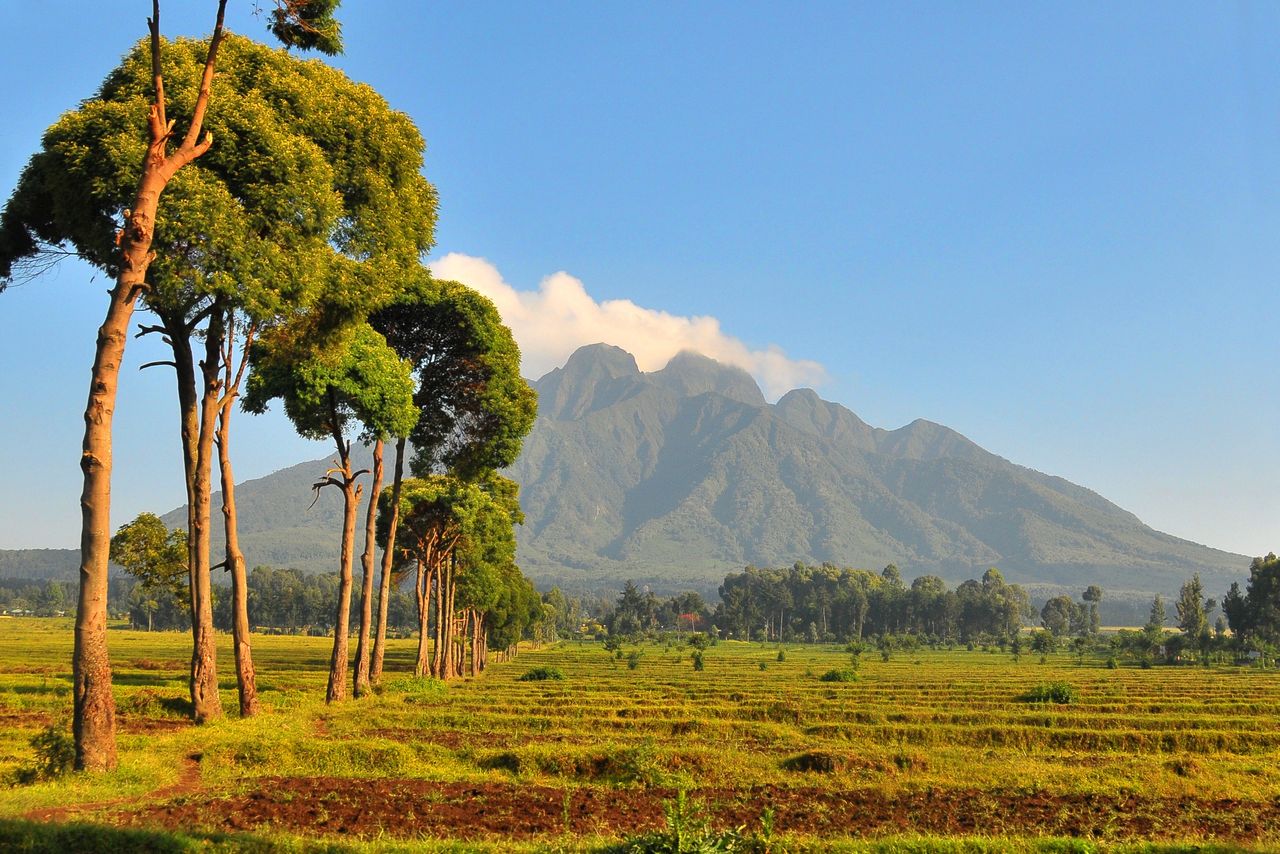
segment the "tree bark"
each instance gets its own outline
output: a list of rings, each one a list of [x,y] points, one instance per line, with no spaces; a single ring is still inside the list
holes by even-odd
[[[370,689],[370,649],[375,550],[375,529],[378,501],[383,479],[383,456],[384,442],[380,438],[375,441],[373,452],[373,481],[366,516],[365,534],[366,540],[362,558],[362,578],[360,623],[353,683],[353,693],[356,698],[364,696]]]
[[[433,643],[431,663],[431,675],[438,679],[445,679],[444,645],[445,641],[445,589],[447,573],[447,566],[442,560],[437,568],[435,594],[435,622],[433,634]]]
[[[125,211],[124,226],[119,236],[120,266],[103,324],[98,332],[85,415],[85,428],[80,465],[83,472],[81,554],[73,658],[73,731],[75,743],[74,767],[79,770],[109,770],[116,767],[115,712],[106,630],[112,460],[112,427],[120,371],[129,325],[150,264],[155,219],[161,193],[175,172],[207,151],[212,139],[199,140],[212,82],[217,50],[222,36],[226,0],[219,0],[216,24],[210,42],[202,83],[191,123],[180,147],[171,154],[166,151],[173,126],[168,122],[160,66],[159,0],[153,0],[153,14],[149,22],[156,96],[148,115],[149,144],[132,207]]]
[[[403,463],[407,440],[402,438],[397,441],[392,493],[392,507],[387,544],[382,557],[379,604],[370,675],[372,684],[378,684],[382,676],[384,659],[388,609],[399,519],[399,507],[403,478]],[[425,634],[426,621],[421,619],[422,638]],[[425,662],[425,656],[420,649],[419,662]]]
[[[215,306],[205,336],[205,356],[200,363],[203,385],[199,417],[199,428],[192,488],[193,496],[189,542],[193,558],[190,569],[193,633],[190,685],[194,721],[201,723],[220,717],[223,711],[217,683],[215,638],[212,613],[211,566],[210,553],[212,471],[215,431],[221,403],[221,364],[224,329],[222,311]]]
[[[428,632],[428,623],[431,589],[431,580],[425,571],[424,562],[420,557],[416,563],[415,586],[415,597],[417,608],[417,617],[419,632],[419,638],[414,673],[415,677],[425,676],[429,669],[428,655],[429,645]]]
[[[240,713],[242,718],[256,715],[259,710],[255,671],[251,652],[250,625],[247,609],[247,578],[244,558],[238,543],[238,520],[235,502],[235,484],[229,449],[229,430],[234,401],[237,397],[246,362],[246,355],[252,341],[254,332],[251,326],[247,333],[239,369],[233,379],[231,370],[234,342],[234,330],[227,335],[227,350],[223,361],[226,374],[224,394],[220,407],[217,440],[222,494],[227,566],[232,576],[232,630]]]
[[[455,578],[456,566],[451,552],[447,561],[448,569],[445,610],[440,620],[445,626],[444,648],[445,652],[445,671],[442,677],[446,680],[452,679],[460,675],[461,668],[457,666],[454,648],[455,626],[455,610],[454,606],[456,590]]]
[[[334,639],[326,697],[327,704],[346,699],[346,673],[348,665],[349,633],[349,615],[352,581],[352,566],[355,530],[361,490],[355,481],[356,476],[351,467],[349,446],[336,426],[338,422],[335,416],[333,433],[338,451],[341,480],[327,479],[341,488],[344,504],[343,528],[340,555],[339,586]],[[336,416],[336,404],[333,408]]]

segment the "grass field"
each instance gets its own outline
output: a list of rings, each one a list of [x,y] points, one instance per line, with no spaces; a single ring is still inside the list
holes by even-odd
[[[392,641],[382,695],[330,708],[322,704],[330,640],[257,635],[255,653],[265,714],[249,721],[230,718],[197,729],[185,720],[187,634],[111,631],[120,723],[120,770],[0,789],[0,850],[623,850],[626,838],[674,851],[670,812],[684,790],[691,805],[676,816],[704,843],[718,835],[698,828],[741,830],[717,838],[738,850],[1017,851],[1280,850],[1280,674],[1243,668],[1111,668],[1065,655],[1014,662],[1008,654],[961,650],[864,656],[853,682],[822,681],[823,674],[852,664],[840,648],[721,643],[704,652],[705,669],[694,670],[687,646],[625,646],[620,660],[597,644],[568,642],[524,652],[513,662],[493,665],[482,678],[445,685],[407,678],[415,641]],[[33,760],[32,738],[50,725],[69,725],[71,632],[68,620],[0,620],[0,774],[7,778]],[[1069,704],[1039,703],[1026,698],[1046,683],[1066,683],[1075,697]],[[518,681],[535,667],[555,668],[564,680]],[[234,681],[223,681],[224,707],[235,709]],[[229,645],[219,650],[229,679]]]

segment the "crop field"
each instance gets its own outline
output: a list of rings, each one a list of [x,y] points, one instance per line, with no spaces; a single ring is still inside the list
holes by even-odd
[[[1103,662],[1061,654],[1039,659],[965,649],[864,655],[856,668],[842,648],[722,642],[703,652],[703,670],[694,669],[690,648],[677,643],[622,647],[621,657],[596,643],[567,642],[522,652],[514,661],[493,664],[481,678],[447,684],[406,677],[416,641],[393,641],[380,695],[327,708],[323,700],[329,639],[256,635],[255,650],[265,714],[195,727],[186,720],[187,634],[111,631],[121,759],[119,771],[0,788],[0,850],[352,850],[677,850],[676,829],[685,828],[689,850],[1006,851],[1280,850],[1280,674],[1244,668],[1157,667],[1108,669]],[[7,781],[35,761],[34,736],[70,720],[70,624],[64,620],[0,620],[0,773]],[[229,645],[223,644],[223,706],[235,709]],[[564,678],[524,681],[519,677],[541,667]],[[1056,692],[1068,703],[1035,699]]]

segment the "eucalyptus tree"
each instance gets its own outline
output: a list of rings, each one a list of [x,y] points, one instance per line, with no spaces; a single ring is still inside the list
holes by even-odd
[[[348,432],[359,424],[368,435],[407,435],[418,415],[412,400],[413,385],[408,366],[366,322],[319,336],[312,322],[299,322],[278,327],[263,335],[251,352],[252,369],[243,403],[250,412],[263,412],[273,398],[283,399],[285,412],[301,435],[316,439],[330,438],[335,442],[336,462],[314,485],[316,492],[330,485],[342,492],[344,509],[339,566],[339,587],[334,640],[326,697],[327,703],[345,699],[353,552],[357,510],[363,487],[357,480],[367,471],[353,469]]]
[[[147,273],[157,253],[152,245],[162,212],[161,195],[175,178],[212,148],[213,136],[204,128],[222,37],[227,0],[216,0],[215,23],[188,102],[166,97],[166,70],[161,61],[160,0],[152,0],[147,51],[151,79],[144,108],[121,145],[80,145],[80,133],[97,122],[111,122],[120,108],[98,98],[65,115],[45,134],[42,151],[32,158],[0,219],[0,288],[14,276],[14,265],[70,243],[77,254],[106,271],[114,279],[103,324],[98,331],[87,405],[80,463],[83,474],[80,582],[73,659],[73,725],[77,770],[113,769],[117,763],[110,661],[106,641],[106,596],[110,530],[110,482],[112,471],[112,428],[119,372],[131,319],[139,298],[148,290]],[[276,0],[275,32],[284,42],[334,52],[341,46],[333,16],[337,0]],[[85,204],[87,194],[101,186],[84,178],[86,172],[99,179],[110,173],[126,176],[122,182],[111,182],[112,196],[108,205]],[[185,119],[185,133],[177,134],[178,118]]]
[[[212,476],[215,439],[223,490],[228,569],[232,578],[236,664],[242,715],[254,712],[255,695],[246,606],[244,561],[238,547],[228,427],[244,370],[244,347],[259,329],[313,305],[333,280],[333,267],[348,255],[391,255],[397,265],[429,246],[435,213],[435,193],[420,174],[422,139],[412,124],[372,91],[319,62],[305,62],[240,37],[223,39],[218,77],[220,97],[208,109],[204,124],[221,143],[175,178],[156,220],[146,305],[160,320],[141,329],[163,335],[171,350],[176,375],[188,513],[190,584],[194,637],[190,688],[195,718],[202,721],[219,714],[209,580]],[[129,166],[143,158],[133,127],[146,110],[152,71],[146,45],[140,45],[106,81],[89,118],[67,131],[67,145],[113,152],[109,162],[82,160],[73,165],[79,183],[51,203],[69,208],[78,205],[107,215],[133,177]],[[203,60],[201,42],[182,40],[160,46],[160,59],[174,104],[193,102]],[[400,220],[390,232],[404,246],[395,253],[383,252],[380,243],[390,212]],[[66,237],[82,239],[73,221]]]
[[[369,323],[385,335],[389,345],[412,365],[416,386],[413,400],[421,413],[409,438],[415,450],[413,469],[420,478],[448,472],[466,479],[513,464],[536,415],[536,395],[520,375],[520,353],[513,337],[490,300],[458,282],[434,280],[424,268],[410,278],[397,301],[371,315]],[[362,674],[377,682],[381,675],[385,645],[386,609],[395,560],[398,517],[402,504],[398,497],[404,471],[406,437],[398,438],[387,515],[380,541],[384,544],[377,620],[371,662],[366,672],[367,636],[364,607],[356,669],[356,693],[366,689]],[[364,559],[366,591],[372,589],[373,539],[367,533]],[[375,477],[382,457],[382,443],[374,442]]]
[[[404,575],[411,565],[414,573],[414,598],[417,608],[419,639],[414,676],[439,675],[440,621],[441,607],[436,608],[435,658],[428,660],[432,648],[429,621],[432,605],[432,591],[437,588],[437,579],[457,544],[466,533],[484,499],[479,487],[453,477],[435,475],[422,478],[411,478],[402,482],[398,489],[386,488],[379,497],[380,510],[377,522],[377,537],[386,555],[395,555]],[[393,542],[392,527],[398,525],[399,533]]]

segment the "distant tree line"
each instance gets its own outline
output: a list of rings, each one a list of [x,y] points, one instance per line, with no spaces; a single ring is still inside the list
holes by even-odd
[[[999,638],[1015,635],[1033,614],[1026,589],[1006,582],[998,569],[988,569],[980,580],[967,580],[952,591],[939,576],[918,576],[908,587],[896,566],[891,564],[879,573],[824,564],[816,567],[798,563],[787,569],[747,568],[741,573],[727,575],[719,590],[721,601],[711,620],[728,638],[818,642],[855,641],[872,636],[907,634],[967,642],[986,637]]]

